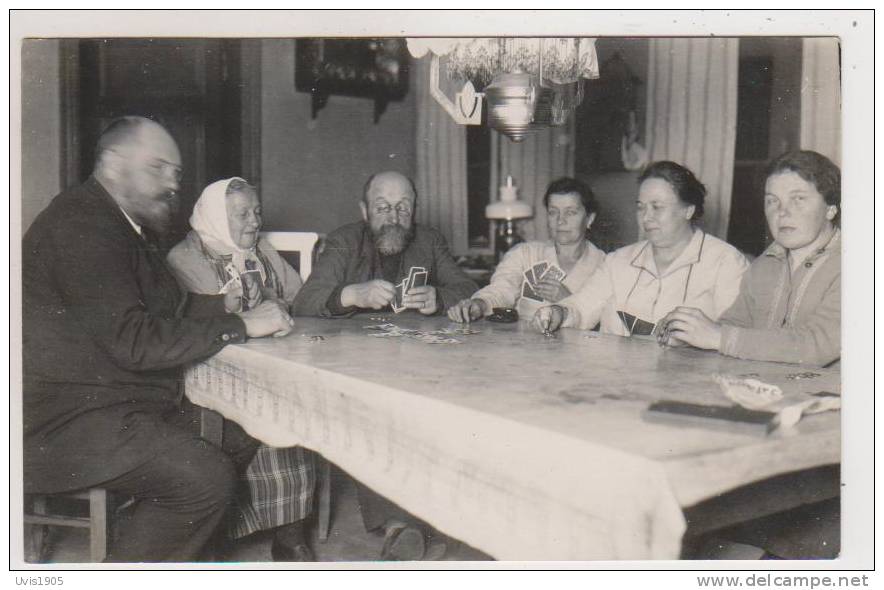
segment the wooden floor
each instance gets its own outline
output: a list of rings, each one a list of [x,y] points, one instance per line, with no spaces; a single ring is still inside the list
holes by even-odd
[[[318,561],[327,562],[338,562],[353,561],[357,562],[378,560],[383,541],[382,535],[366,532],[363,526],[352,480],[343,472],[332,469],[332,521],[328,540],[323,543],[313,540],[312,545]],[[53,563],[83,563],[89,560],[88,536],[85,529],[53,528],[48,539],[48,560]],[[231,561],[240,562],[272,562],[270,552],[271,534],[257,533],[237,542],[233,549]],[[466,561],[489,560],[489,556],[453,539],[448,538],[444,540],[446,548],[442,561]],[[432,549],[438,550],[442,547],[435,547],[435,541]]]

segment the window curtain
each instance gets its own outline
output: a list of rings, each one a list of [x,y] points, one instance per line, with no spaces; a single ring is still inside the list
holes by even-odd
[[[415,90],[417,106],[416,145],[417,158],[415,183],[418,193],[416,212],[418,222],[438,229],[445,237],[453,254],[464,255],[469,251],[468,234],[467,164],[466,128],[454,122],[430,94],[430,66],[431,58],[421,59],[413,59],[411,63],[416,77]]]
[[[519,232],[525,240],[549,240],[546,211],[543,205],[543,196],[548,185],[554,180],[563,176],[574,176],[574,152],[575,134],[574,115],[572,114],[565,125],[541,130],[531,134],[519,143],[514,142],[498,132],[492,132],[492,162],[498,162],[497,168],[492,165],[491,182],[493,200],[497,200],[498,186],[505,183],[508,175],[512,176],[519,189],[519,198],[534,205],[534,217],[518,223]]]
[[[706,231],[723,239],[727,238],[734,167],[737,107],[738,39],[701,39],[673,38],[650,40],[647,125],[648,150],[651,161],[670,160],[688,167],[707,188],[703,226]]]
[[[814,150],[826,156],[836,163],[840,163],[841,149],[841,107],[840,84],[840,46],[837,38],[807,38],[803,40],[802,60],[801,109],[801,149]]]

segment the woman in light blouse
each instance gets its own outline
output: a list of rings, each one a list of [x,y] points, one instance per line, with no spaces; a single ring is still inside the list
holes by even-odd
[[[646,238],[607,255],[601,269],[578,292],[555,305],[542,307],[535,313],[534,324],[540,331],[551,333],[563,326],[591,329],[600,323],[602,332],[625,336],[650,335],[656,332],[657,322],[676,307],[688,305],[703,310],[711,317],[717,317],[730,307],[737,295],[741,278],[748,265],[744,256],[732,246],[694,226],[702,215],[706,189],[690,170],[673,162],[661,161],[650,164],[640,176],[637,209],[638,224]]]
[[[583,181],[565,177],[552,182],[547,189],[543,202],[547,210],[548,227],[551,239],[547,241],[531,241],[516,245],[504,257],[493,274],[489,285],[448,309],[449,319],[459,322],[468,322],[489,315],[494,307],[516,307],[521,317],[529,320],[543,303],[522,295],[524,272],[541,262],[556,266],[566,274],[558,279],[551,272],[539,278],[535,290],[546,302],[554,303],[579,290],[604,260],[604,253],[587,239],[588,232],[597,215],[597,205],[591,189]]]

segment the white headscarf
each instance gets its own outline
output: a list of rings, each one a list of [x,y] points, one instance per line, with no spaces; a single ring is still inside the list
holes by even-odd
[[[228,186],[233,180],[246,181],[238,176],[213,182],[206,187],[195,205],[189,221],[191,226],[198,234],[204,245],[218,255],[223,256],[232,256],[232,262],[235,268],[241,273],[246,271],[245,260],[251,260],[255,262],[257,268],[263,268],[256,254],[256,245],[248,249],[241,248],[234,242],[230,232],[226,199]]]

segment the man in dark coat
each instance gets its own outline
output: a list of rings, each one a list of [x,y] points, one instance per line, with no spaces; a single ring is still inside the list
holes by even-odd
[[[231,342],[291,330],[291,318],[275,302],[242,314],[225,313],[234,306],[222,296],[195,296],[182,293],[155,243],[155,235],[169,229],[181,171],[180,153],[172,137],[158,124],[140,117],[126,117],[113,122],[100,139],[93,175],[83,184],[58,195],[27,231],[23,241],[24,485],[25,493],[54,493],[101,487],[137,499],[131,519],[110,548],[109,561],[194,561],[232,501],[235,478],[234,464],[246,464],[257,443],[243,432],[226,432],[226,452],[210,445],[188,430],[191,406],[182,401],[181,372],[185,365],[209,357]]]
[[[444,238],[435,228],[413,224],[416,194],[411,180],[397,172],[382,172],[372,176],[366,184],[360,205],[363,221],[346,225],[329,234],[317,264],[309,278],[296,297],[293,307],[295,315],[329,317],[350,315],[361,310],[376,310],[386,308],[394,299],[395,285],[408,276],[410,267],[424,267],[428,273],[427,286],[413,288],[403,301],[405,308],[414,309],[425,315],[441,314],[451,305],[472,294],[479,288],[456,264],[449,252]]]
[[[427,286],[413,287],[401,302],[406,309],[414,309],[424,315],[443,314],[448,307],[473,294],[478,287],[455,263],[441,234],[434,228],[413,224],[416,192],[410,179],[396,172],[381,172],[367,180],[360,205],[364,221],[343,226],[330,234],[315,268],[293,303],[295,315],[331,317],[347,316],[362,311],[388,308],[394,299],[397,284],[408,275],[411,267],[424,267],[428,272]],[[431,532],[429,527],[365,486],[356,484],[364,525],[367,530],[383,529],[385,537],[382,559],[419,560],[428,555],[427,535]]]

